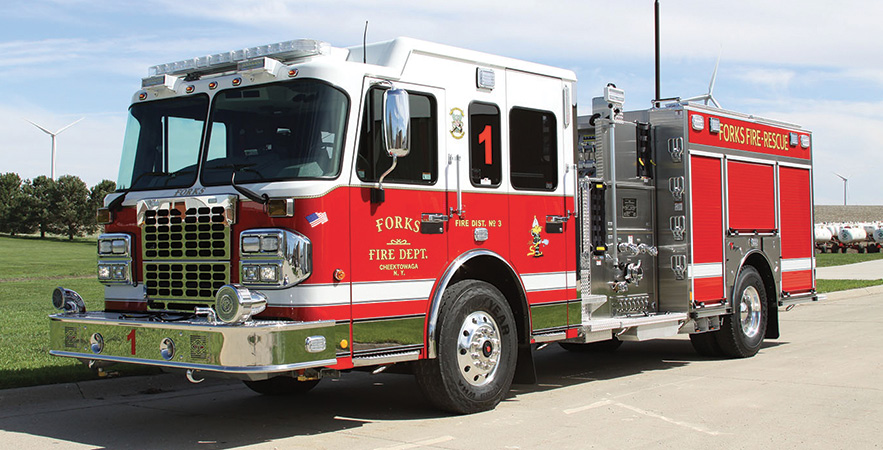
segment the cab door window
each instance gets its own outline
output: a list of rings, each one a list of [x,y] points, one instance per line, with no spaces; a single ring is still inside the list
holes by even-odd
[[[510,112],[510,172],[512,186],[516,189],[554,191],[557,186],[557,151],[556,120],[553,112],[521,108],[513,108]]]
[[[469,105],[469,127],[470,139],[469,143],[470,169],[470,180],[473,186],[482,187],[495,187],[500,185],[502,172],[501,163],[500,114],[499,108],[492,104],[475,102]]]
[[[438,163],[438,150],[436,100],[431,95],[409,91],[411,150],[407,156],[398,158],[396,168],[384,179],[385,183],[433,184],[437,181]],[[368,182],[376,182],[380,177],[392,164],[392,159],[384,148],[381,124],[384,88],[372,88],[367,92],[356,166],[357,175],[360,180]]]

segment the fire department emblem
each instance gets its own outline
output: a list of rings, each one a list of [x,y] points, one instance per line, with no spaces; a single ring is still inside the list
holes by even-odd
[[[528,256],[539,257],[543,256],[541,249],[540,251],[541,246],[547,246],[549,243],[548,239],[542,239],[541,234],[542,228],[539,224],[536,216],[534,216],[533,225],[530,231],[532,239],[532,242],[529,248]]]
[[[465,135],[464,126],[463,122],[464,114],[462,110],[458,108],[454,108],[450,110],[450,114],[452,121],[452,128],[450,131],[451,135],[456,139],[461,139]]]

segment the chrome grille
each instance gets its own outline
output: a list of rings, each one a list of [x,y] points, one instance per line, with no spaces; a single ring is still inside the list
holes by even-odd
[[[166,299],[182,299],[202,301],[214,301],[214,296],[218,289],[228,282],[230,278],[229,263],[225,262],[221,263],[158,263],[150,262],[145,264],[145,283],[148,297]]]
[[[196,307],[213,304],[217,289],[230,282],[231,236],[231,227],[234,222],[236,196],[215,196],[148,200],[140,201],[138,209],[138,223],[142,231],[141,248],[143,275],[149,310],[192,310]]]
[[[199,258],[230,259],[229,230],[225,216],[225,207],[210,207],[188,208],[182,213],[180,209],[168,209],[148,210],[144,212],[143,235],[144,240],[143,255],[145,260],[166,259],[195,259]]]

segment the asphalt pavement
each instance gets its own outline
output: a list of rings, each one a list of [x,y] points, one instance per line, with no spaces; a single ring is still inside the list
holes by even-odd
[[[275,398],[256,395],[236,381],[209,380],[195,386],[179,375],[112,379],[0,391],[0,449],[44,449],[123,448],[146,449],[317,448],[380,449],[444,448],[448,449],[503,448],[732,448],[743,449],[820,448],[881,448],[883,389],[879,381],[883,365],[883,287],[879,287],[830,294],[826,300],[780,311],[781,339],[767,341],[753,358],[728,360],[698,356],[684,336],[638,343],[628,342],[612,354],[576,354],[551,345],[535,353],[540,384],[518,385],[494,411],[466,416],[451,416],[428,408],[412,376],[385,372],[377,375],[361,372],[346,373],[337,381],[325,380],[303,397]]]

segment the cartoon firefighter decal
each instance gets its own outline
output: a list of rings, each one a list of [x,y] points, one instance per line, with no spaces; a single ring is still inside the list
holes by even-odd
[[[545,246],[549,244],[548,239],[541,239],[541,234],[542,229],[538,222],[536,216],[534,216],[533,225],[530,232],[532,238],[532,242],[529,248],[528,256],[539,257],[543,256],[541,249],[540,251],[541,246]]]

